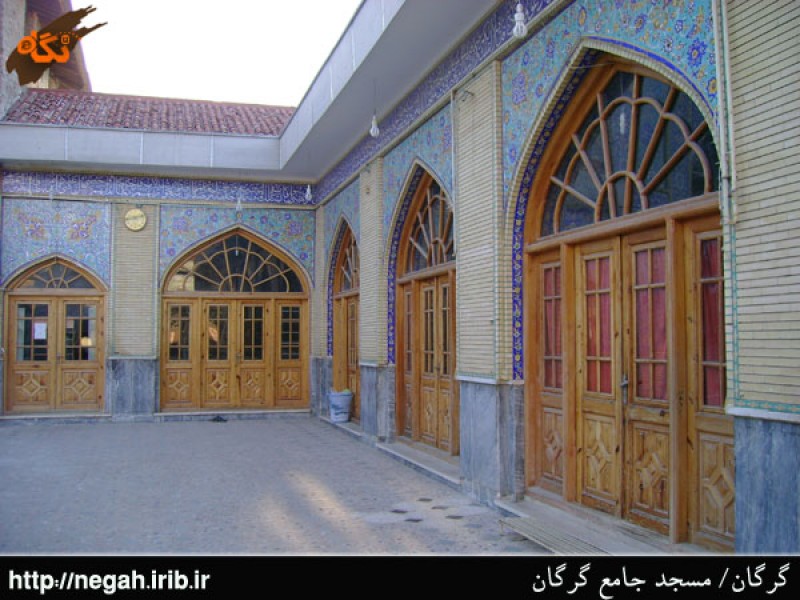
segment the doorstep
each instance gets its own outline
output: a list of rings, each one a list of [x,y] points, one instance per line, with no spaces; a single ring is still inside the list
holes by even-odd
[[[43,423],[60,424],[77,424],[103,422],[112,422],[112,415],[105,413],[83,412],[62,412],[60,413],[27,413],[0,416],[0,423],[7,424],[39,424]]]
[[[159,422],[194,421],[214,421],[221,422],[225,421],[266,419],[292,417],[307,417],[311,414],[309,409],[278,409],[276,410],[235,410],[227,411],[223,410],[217,411],[167,412],[160,412],[153,415],[152,420]]]
[[[443,452],[420,444],[401,440],[390,443],[378,443],[377,448],[388,455],[425,474],[461,492],[463,479],[461,476],[459,459]]]
[[[502,498],[495,501],[496,506],[508,516],[501,519],[502,525],[525,536],[556,554],[641,555],[671,555],[716,554],[709,550],[689,543],[673,544],[664,536],[629,522],[586,507],[565,502],[560,496],[538,491],[517,502],[509,498]]]

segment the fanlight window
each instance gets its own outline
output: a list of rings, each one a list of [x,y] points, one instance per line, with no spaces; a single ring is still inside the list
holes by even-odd
[[[251,240],[239,234],[234,234],[220,240],[204,248],[193,255],[175,270],[168,283],[166,290],[180,292],[188,291],[205,292],[250,292],[273,293],[302,292],[303,288],[297,275],[285,262]]]
[[[619,71],[596,98],[591,111],[571,137],[571,142],[556,171],[551,177],[542,220],[541,235],[545,236],[649,209],[718,190],[717,154],[708,124],[690,98],[673,86],[651,77]]]
[[[340,260],[341,287],[341,291],[350,291],[359,289],[359,253],[358,246],[353,234],[349,234],[342,248],[343,255]]]
[[[425,195],[421,206],[414,219],[408,243],[407,271],[412,272],[444,264],[455,260],[455,251],[453,241],[453,214],[445,194],[436,182],[431,182],[425,191]]]
[[[94,285],[83,275],[71,268],[57,261],[49,264],[37,270],[32,274],[25,278],[19,287],[30,289],[93,289]]]

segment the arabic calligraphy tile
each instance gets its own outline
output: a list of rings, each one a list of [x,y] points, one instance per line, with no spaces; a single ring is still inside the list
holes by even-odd
[[[31,192],[32,180],[32,174],[24,172],[10,171],[3,171],[2,186],[2,191],[5,193],[15,193],[26,194]]]
[[[80,195],[80,175],[72,174],[57,174],[56,179],[54,193],[61,195]]]

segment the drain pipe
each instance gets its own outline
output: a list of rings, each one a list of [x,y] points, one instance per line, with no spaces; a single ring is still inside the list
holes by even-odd
[[[736,183],[735,160],[733,137],[732,97],[729,52],[728,51],[728,24],[726,0],[712,0],[713,16],[715,24],[715,43],[716,65],[719,95],[719,107],[718,111],[720,151],[720,206],[724,236],[728,246],[724,249],[730,275],[731,343],[732,355],[729,360],[729,378],[732,384],[728,396],[735,403],[740,397],[740,388],[739,373],[740,363],[739,336],[737,251],[736,244],[736,228],[738,213],[735,199]]]

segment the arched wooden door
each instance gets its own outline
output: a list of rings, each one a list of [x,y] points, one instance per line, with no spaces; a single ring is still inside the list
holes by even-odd
[[[101,284],[78,267],[62,259],[55,259],[28,270],[13,282],[8,293],[6,321],[7,359],[5,410],[9,413],[83,412],[103,410],[105,373],[104,360],[104,315],[105,299]]]
[[[527,468],[529,484],[558,491],[566,497],[670,535],[674,541],[692,541],[718,547],[731,547],[734,533],[734,464],[732,419],[724,414],[725,379],[722,239],[718,209],[716,152],[709,126],[688,96],[656,75],[633,66],[620,64],[589,76],[554,137],[532,191],[526,237],[527,409]]]
[[[455,250],[453,238],[453,212],[446,194],[432,177],[426,174],[421,179],[417,193],[410,208],[398,255],[397,302],[397,363],[398,431],[400,435],[455,454],[459,453],[459,409],[458,390],[455,380]]]
[[[360,420],[360,397],[359,334],[359,254],[357,242],[349,226],[341,239],[335,269],[333,291],[334,346],[333,350],[334,372],[334,388],[339,391],[349,389],[353,394],[352,417],[355,422]]]
[[[178,262],[166,277],[162,305],[161,386],[160,404],[163,411],[301,408],[308,406],[308,335],[307,296],[301,279],[286,257],[245,231],[235,231],[210,242]]]

